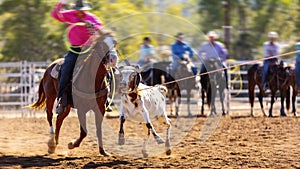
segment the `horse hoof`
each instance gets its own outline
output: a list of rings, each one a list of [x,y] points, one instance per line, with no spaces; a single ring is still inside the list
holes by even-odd
[[[119,138],[118,143],[120,145],[124,145],[125,143],[125,139],[124,134],[119,134]]]
[[[156,135],[155,139],[159,145],[160,144],[165,143],[165,142],[161,137],[157,136]]]
[[[148,158],[149,155],[147,151],[146,150],[142,150],[142,153],[144,158]]]
[[[102,151],[104,152],[100,152],[101,155],[107,157],[111,156],[111,154],[106,152],[107,151]]]
[[[171,150],[169,148],[166,152],[166,155],[171,155]]]
[[[68,145],[68,149],[74,149],[75,147],[73,142],[70,142]]]
[[[284,113],[281,113],[282,118],[283,117],[284,117],[288,116]]]
[[[54,139],[50,138],[48,142],[48,153],[51,154],[55,153],[56,145],[54,141]]]

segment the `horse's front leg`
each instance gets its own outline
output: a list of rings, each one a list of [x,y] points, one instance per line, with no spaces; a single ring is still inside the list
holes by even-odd
[[[223,116],[226,115],[225,108],[225,102],[224,104],[225,97],[224,88],[219,88],[219,93],[220,99],[222,110],[222,114]]]
[[[205,96],[205,91],[202,87],[201,92],[201,98],[202,102],[201,109],[201,115],[204,116],[204,110]]]
[[[275,94],[272,93],[271,98],[271,103],[269,111],[269,117],[273,117],[272,111],[274,102],[275,102]]]
[[[262,86],[258,87],[261,89],[259,89],[260,91],[258,96],[261,109],[262,112],[265,118],[267,115],[265,112],[263,104],[263,90]]]
[[[103,144],[102,129],[102,124],[105,112],[105,101],[103,104],[103,107],[99,106],[100,107],[98,111],[96,110],[94,110],[95,114],[95,118],[96,128],[97,135],[99,148],[99,153],[104,156],[110,156],[110,154],[105,151],[104,148]]]
[[[191,94],[191,90],[189,89],[187,89],[187,106],[188,116],[192,116],[190,108],[190,102]]]
[[[120,115],[120,124],[119,137],[118,144],[120,145],[124,145],[125,143],[124,131],[123,126],[125,122],[125,118],[123,114],[121,117]]]
[[[282,92],[281,90],[280,94],[281,92],[281,104],[280,115],[283,116],[287,116],[285,112],[284,104],[285,98],[286,97]]]
[[[74,141],[73,141],[68,144],[68,148],[71,149],[75,149],[73,148],[79,147],[83,139],[87,136],[86,119],[86,111],[84,111],[80,109],[78,109],[77,112],[78,117],[80,124],[80,137]]]

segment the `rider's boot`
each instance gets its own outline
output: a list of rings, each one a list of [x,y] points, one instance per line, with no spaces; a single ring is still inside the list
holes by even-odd
[[[64,108],[62,102],[62,98],[57,98],[56,114],[60,115],[61,114],[64,112]]]

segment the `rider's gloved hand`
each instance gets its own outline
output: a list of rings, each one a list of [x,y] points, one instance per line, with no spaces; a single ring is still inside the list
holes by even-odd
[[[63,4],[67,4],[71,2],[71,0],[59,0],[59,2]]]
[[[91,28],[92,28],[96,25],[90,21],[85,21],[86,27]]]

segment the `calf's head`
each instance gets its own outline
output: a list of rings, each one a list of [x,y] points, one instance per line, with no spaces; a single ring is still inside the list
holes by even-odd
[[[141,81],[142,78],[141,77],[140,71],[138,66],[122,66],[118,69],[120,69],[121,75],[120,90],[122,93],[133,92],[135,91]]]

